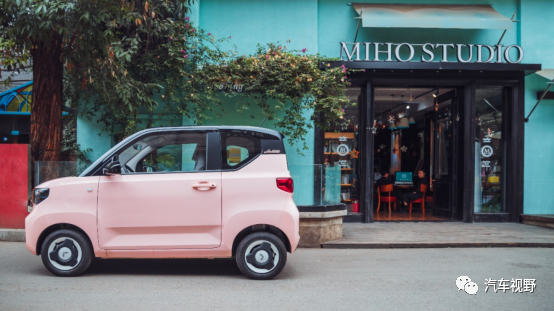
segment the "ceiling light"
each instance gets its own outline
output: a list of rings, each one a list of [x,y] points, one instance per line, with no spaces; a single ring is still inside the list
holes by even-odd
[[[432,94],[434,98],[438,98],[437,97],[439,93],[439,90],[438,89],[434,89],[434,90],[433,94]]]

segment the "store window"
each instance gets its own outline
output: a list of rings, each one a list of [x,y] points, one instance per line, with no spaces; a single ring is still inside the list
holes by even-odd
[[[324,157],[323,174],[324,188],[323,199],[326,204],[334,204],[341,203],[346,204],[349,213],[359,213],[360,188],[359,173],[360,161],[359,132],[359,109],[361,101],[361,88],[357,87],[353,87],[347,89],[347,95],[351,101],[351,105],[343,107],[343,115],[340,123],[330,128],[324,135]]]
[[[504,87],[478,87],[476,90],[476,118],[475,122],[476,126],[475,149],[476,158],[475,175],[475,213],[498,213],[505,212],[504,195],[504,179],[505,141],[503,133],[503,112],[505,105]]]

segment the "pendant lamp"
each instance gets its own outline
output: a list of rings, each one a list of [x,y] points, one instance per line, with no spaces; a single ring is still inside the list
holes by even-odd
[[[409,117],[408,122],[410,124],[415,124],[416,123],[414,118],[413,117]]]
[[[393,130],[397,129],[396,124],[397,123],[393,122],[389,125],[388,129]]]
[[[409,125],[408,118],[404,117],[402,118],[401,118],[397,125],[396,125],[398,129],[405,129],[409,128]]]

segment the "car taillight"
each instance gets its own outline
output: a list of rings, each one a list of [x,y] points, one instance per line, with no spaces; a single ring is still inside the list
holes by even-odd
[[[286,192],[293,193],[294,187],[292,178],[279,178],[275,181],[277,181],[277,187],[282,190]]]

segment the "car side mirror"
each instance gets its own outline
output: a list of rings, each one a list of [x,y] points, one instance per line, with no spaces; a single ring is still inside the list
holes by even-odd
[[[103,174],[106,175],[110,176],[111,175],[117,175],[121,174],[121,165],[119,161],[117,156],[114,156],[114,157],[111,163],[110,162],[107,166],[103,168]]]

